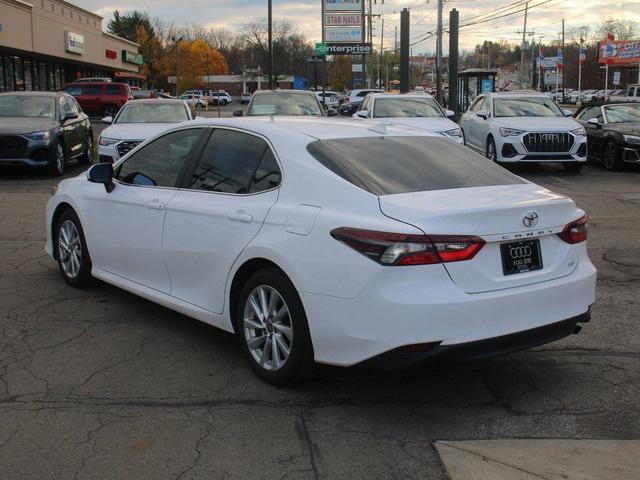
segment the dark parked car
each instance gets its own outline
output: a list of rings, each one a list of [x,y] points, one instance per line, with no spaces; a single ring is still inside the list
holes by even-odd
[[[347,103],[344,103],[340,105],[338,111],[340,115],[345,116],[351,116],[357,111],[359,107],[362,102],[351,102]]]
[[[13,92],[0,94],[0,165],[22,165],[47,168],[52,175],[60,175],[64,172],[65,162],[76,158],[81,163],[91,163],[93,156],[93,136],[89,119],[73,97],[63,92]]]
[[[106,116],[114,116],[125,103],[133,98],[131,90],[129,85],[124,83],[108,82],[75,82],[71,84],[65,85],[64,90],[68,93],[76,98],[83,110],[91,114]]]
[[[640,103],[622,102],[624,103],[605,103],[594,105],[587,105],[576,111],[575,118],[585,127],[588,143],[588,156],[602,162],[608,170],[619,170],[626,164],[640,164]]]

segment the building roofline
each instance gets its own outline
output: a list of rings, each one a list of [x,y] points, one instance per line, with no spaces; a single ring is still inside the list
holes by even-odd
[[[102,21],[103,17],[95,13],[78,6],[70,2],[68,2],[64,0],[54,0],[66,6],[69,8],[75,9],[80,11],[87,15],[91,16]]]
[[[139,44],[135,42],[129,40],[107,32],[105,32],[103,30],[102,34],[109,37],[128,43],[136,47],[139,47]]]
[[[33,7],[33,5],[32,4],[22,0],[6,0],[10,3],[13,3],[19,6],[29,8],[27,9],[32,9]]]

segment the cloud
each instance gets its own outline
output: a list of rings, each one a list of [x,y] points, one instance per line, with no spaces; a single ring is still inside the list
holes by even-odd
[[[105,25],[115,9],[125,12],[134,9],[144,11],[165,21],[180,24],[200,23],[207,26],[240,31],[243,25],[254,19],[267,17],[267,0],[190,0],[187,4],[170,0],[137,0],[134,7],[131,0],[70,0],[77,5],[96,12],[105,17]],[[614,9],[603,10],[602,0],[553,0],[539,7],[534,6],[544,0],[531,0],[527,27],[527,31],[535,31],[536,41],[541,34],[544,43],[556,40],[561,30],[562,17],[566,19],[565,29],[575,26],[589,25],[595,28],[606,15],[617,16],[640,22],[640,0],[629,0],[617,2]],[[395,27],[399,26],[400,10],[409,6],[411,13],[411,34],[412,42],[418,41],[435,31],[437,0],[386,0],[385,5],[374,5],[374,13],[384,14],[384,43],[386,48],[394,48]],[[321,37],[321,0],[273,0],[274,19],[288,19],[311,41],[319,41]],[[523,28],[524,13],[520,12],[514,15],[463,28],[460,33],[460,49],[469,49],[486,39],[495,41],[504,40],[518,44],[522,37],[515,32]],[[480,0],[451,0],[446,3],[443,18],[445,26],[448,22],[449,11],[455,7],[459,12],[461,24],[472,22],[487,17],[471,17],[492,12],[502,8],[504,13],[523,8],[519,6],[508,7],[516,0],[499,0],[492,2],[484,2]],[[413,52],[433,52],[435,48],[435,37],[413,45]],[[376,18],[374,28],[374,41],[377,46],[380,42],[381,19]],[[446,35],[443,42],[445,54],[448,49],[448,37]]]

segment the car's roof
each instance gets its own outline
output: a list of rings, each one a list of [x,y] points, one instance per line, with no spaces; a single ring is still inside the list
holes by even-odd
[[[306,90],[260,90],[254,92],[254,95],[277,94],[289,94],[294,93],[292,94],[309,95],[315,95],[316,92],[314,92]]]
[[[373,99],[382,98],[400,98],[404,99],[409,98],[426,98],[433,99],[433,96],[430,94],[425,92],[415,93],[404,93],[406,94],[398,93],[391,93],[377,92],[375,93],[371,93],[366,96],[375,98]]]
[[[533,97],[531,96],[540,97],[549,97],[549,94],[544,92],[539,92],[531,90],[516,90],[518,91],[500,92],[487,92],[486,95],[497,97]]]
[[[29,96],[52,97],[63,95],[69,95],[65,92],[61,92],[29,91],[14,91],[10,92],[6,92],[0,93],[0,95],[8,95]]]
[[[350,118],[345,120],[321,117],[261,116],[259,117],[198,119],[191,122],[190,125],[220,126],[234,127],[247,130],[270,137],[285,134],[288,138],[292,136],[307,137],[307,140],[324,140],[346,138],[392,136],[420,136],[441,138],[441,135],[401,125],[388,125],[372,120],[365,120],[355,121]]]

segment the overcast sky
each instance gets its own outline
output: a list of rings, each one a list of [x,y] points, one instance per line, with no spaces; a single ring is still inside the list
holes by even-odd
[[[115,9],[125,12],[132,9],[142,10],[165,21],[180,24],[200,23],[208,26],[240,31],[245,23],[259,17],[266,17],[267,0],[135,0],[70,0],[75,4],[105,16],[104,26]],[[546,0],[531,0],[527,30],[535,32],[536,42],[541,34],[545,43],[558,38],[561,28],[561,20],[565,17],[566,27],[585,25],[596,26],[604,16],[609,15],[640,21],[640,0],[628,0],[606,4],[607,8],[603,9],[603,0],[547,0],[544,5],[534,7]],[[385,46],[392,49],[394,42],[394,28],[399,25],[399,11],[404,7],[411,7],[411,42],[418,42],[430,32],[435,30],[437,0],[386,0],[384,6],[377,0],[378,5],[374,5],[374,13],[382,13],[385,21],[384,30]],[[321,39],[321,0],[273,0],[274,19],[288,19],[313,42]],[[515,32],[523,29],[524,11],[490,22],[466,27],[460,31],[460,47],[467,50],[483,40],[519,42],[522,37]],[[443,18],[446,26],[450,9],[455,8],[460,11],[461,25],[474,20],[464,20],[485,13],[489,13],[512,4],[516,0],[450,0],[445,3]],[[435,51],[434,38],[414,44],[413,53]],[[380,41],[381,21],[377,19],[374,32],[376,46]],[[447,51],[448,37],[444,36],[444,50]],[[507,9],[495,15],[511,11]],[[511,10],[521,10],[520,6]]]

